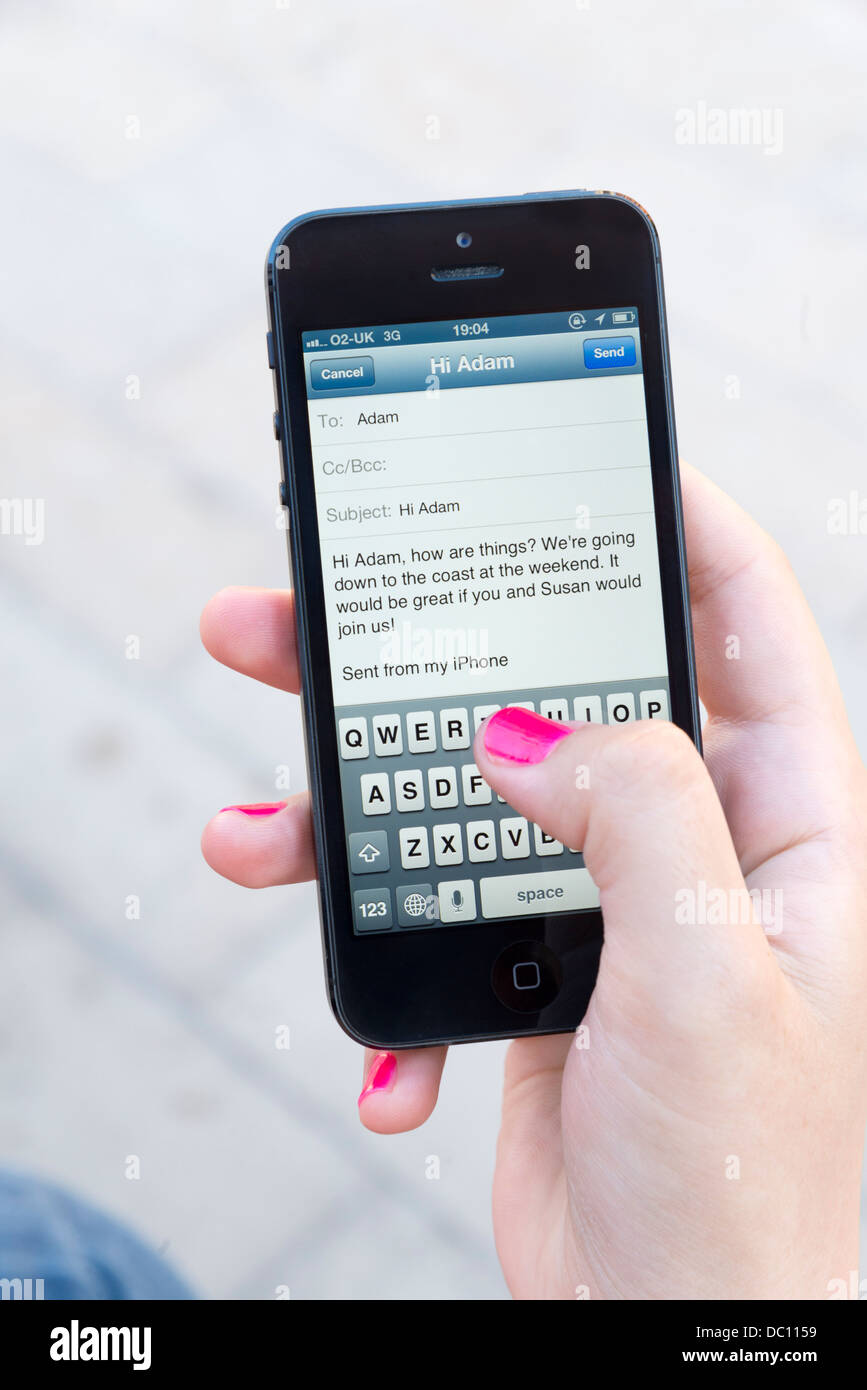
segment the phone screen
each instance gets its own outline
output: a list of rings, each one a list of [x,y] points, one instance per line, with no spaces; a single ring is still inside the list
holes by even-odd
[[[505,705],[523,705],[551,718],[617,723],[669,716],[669,684],[637,308],[627,307],[301,332],[354,930],[358,934],[415,931],[597,908],[599,895],[580,855],[516,814],[482,779],[472,759],[472,736],[488,714]],[[577,789],[587,770],[575,767]]]

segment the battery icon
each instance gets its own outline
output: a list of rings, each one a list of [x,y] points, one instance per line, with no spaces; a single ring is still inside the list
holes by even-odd
[[[635,311],[618,311],[612,313],[612,324],[617,325],[623,325],[634,324],[636,317]]]

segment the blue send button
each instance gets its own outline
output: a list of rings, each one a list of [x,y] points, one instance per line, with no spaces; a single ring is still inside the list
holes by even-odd
[[[373,358],[369,356],[352,357],[318,360],[311,362],[311,386],[317,390],[335,390],[368,386],[373,385],[375,380]]]
[[[634,366],[636,362],[636,348],[634,336],[618,337],[610,337],[584,340],[584,364],[587,369],[607,369]]]

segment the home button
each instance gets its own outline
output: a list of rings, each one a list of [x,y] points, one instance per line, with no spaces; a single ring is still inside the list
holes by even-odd
[[[518,1012],[537,1012],[552,1003],[561,988],[563,974],[560,960],[548,946],[534,941],[520,941],[504,949],[493,964],[491,982],[494,993],[505,1006]]]

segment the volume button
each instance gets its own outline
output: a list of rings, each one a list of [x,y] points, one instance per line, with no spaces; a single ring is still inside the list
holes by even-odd
[[[279,495],[280,505],[285,508],[289,509],[289,500],[287,488],[285,479],[281,479],[279,486]]]
[[[275,411],[273,417],[274,438],[279,442],[282,442],[282,427],[280,413]]]
[[[269,369],[276,370],[276,364],[274,350],[273,335],[269,330],[266,335],[266,342]]]

